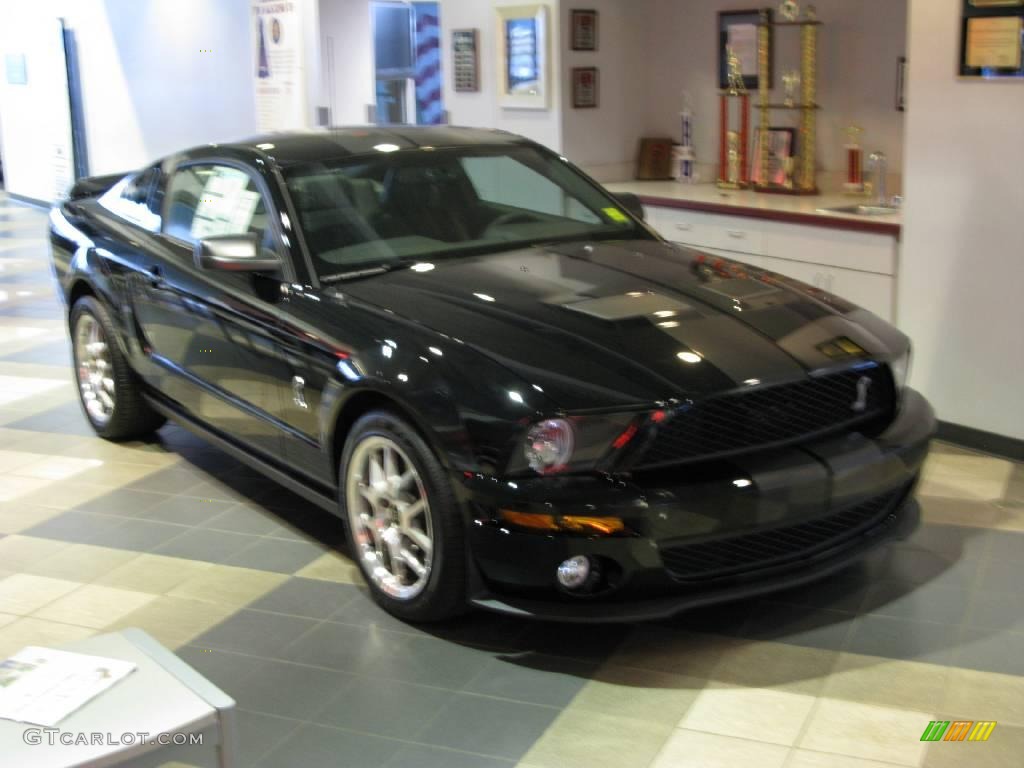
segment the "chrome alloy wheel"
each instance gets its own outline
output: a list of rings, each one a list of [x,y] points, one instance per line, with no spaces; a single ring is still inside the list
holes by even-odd
[[[364,570],[377,588],[393,598],[406,601],[415,597],[425,588],[430,575],[433,553],[433,529],[426,491],[419,474],[408,457],[396,443],[387,437],[375,435],[366,438],[355,447],[348,465],[346,481],[346,500],[350,529],[355,540],[355,550],[363,561]]]
[[[83,403],[90,417],[97,426],[104,427],[110,421],[115,405],[115,386],[109,348],[103,329],[99,322],[93,315],[86,313],[79,316],[74,335],[74,354],[77,367],[78,382]]]

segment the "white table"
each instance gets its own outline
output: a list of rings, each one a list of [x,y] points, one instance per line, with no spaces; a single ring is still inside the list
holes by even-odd
[[[137,669],[60,722],[55,732],[29,724],[0,719],[0,768],[104,768],[108,766],[155,767],[174,760],[205,768],[228,768],[234,765],[236,735],[235,701],[140,629],[130,629],[94,637],[61,648],[65,650],[135,662]],[[159,734],[201,734],[201,745],[190,745],[187,735],[184,744],[154,744]],[[79,738],[78,734],[100,734],[101,744],[61,744],[60,733]],[[151,735],[144,743],[137,734],[144,732]],[[136,734],[133,738],[121,738],[126,734]],[[54,733],[52,746],[49,734]]]

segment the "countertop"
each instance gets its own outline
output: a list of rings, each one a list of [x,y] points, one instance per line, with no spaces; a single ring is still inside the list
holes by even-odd
[[[645,205],[683,209],[777,221],[805,225],[889,235],[899,239],[902,226],[902,213],[878,216],[863,216],[818,211],[818,209],[868,202],[865,198],[835,194],[807,196],[758,193],[747,190],[721,190],[714,184],[684,184],[673,181],[629,181],[603,184],[612,193],[635,193]]]

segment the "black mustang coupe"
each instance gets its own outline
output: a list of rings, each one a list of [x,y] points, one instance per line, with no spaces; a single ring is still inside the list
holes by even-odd
[[[611,195],[554,152],[511,134],[467,128],[366,128],[277,135],[192,149],[125,176],[83,179],[50,215],[53,263],[68,309],[75,368],[85,415],[99,435],[113,440],[142,436],[171,418],[339,517],[374,598],[392,614],[410,620],[438,620],[474,605],[506,613],[571,621],[640,619],[807,582],[837,570],[891,537],[906,536],[919,521],[912,493],[936,423],[928,403],[905,385],[910,353],[909,339],[867,311],[787,277],[670,244],[646,227],[637,198]]]

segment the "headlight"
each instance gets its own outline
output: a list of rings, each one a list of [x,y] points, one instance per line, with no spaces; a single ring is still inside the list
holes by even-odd
[[[573,427],[568,420],[558,418],[545,420],[532,425],[528,430],[523,450],[529,467],[537,473],[544,474],[559,471],[567,467],[571,459],[575,442]]]
[[[902,355],[896,358],[889,363],[896,387],[897,393],[901,393],[907,383],[910,374],[911,358],[911,349],[908,347],[907,351]]]

